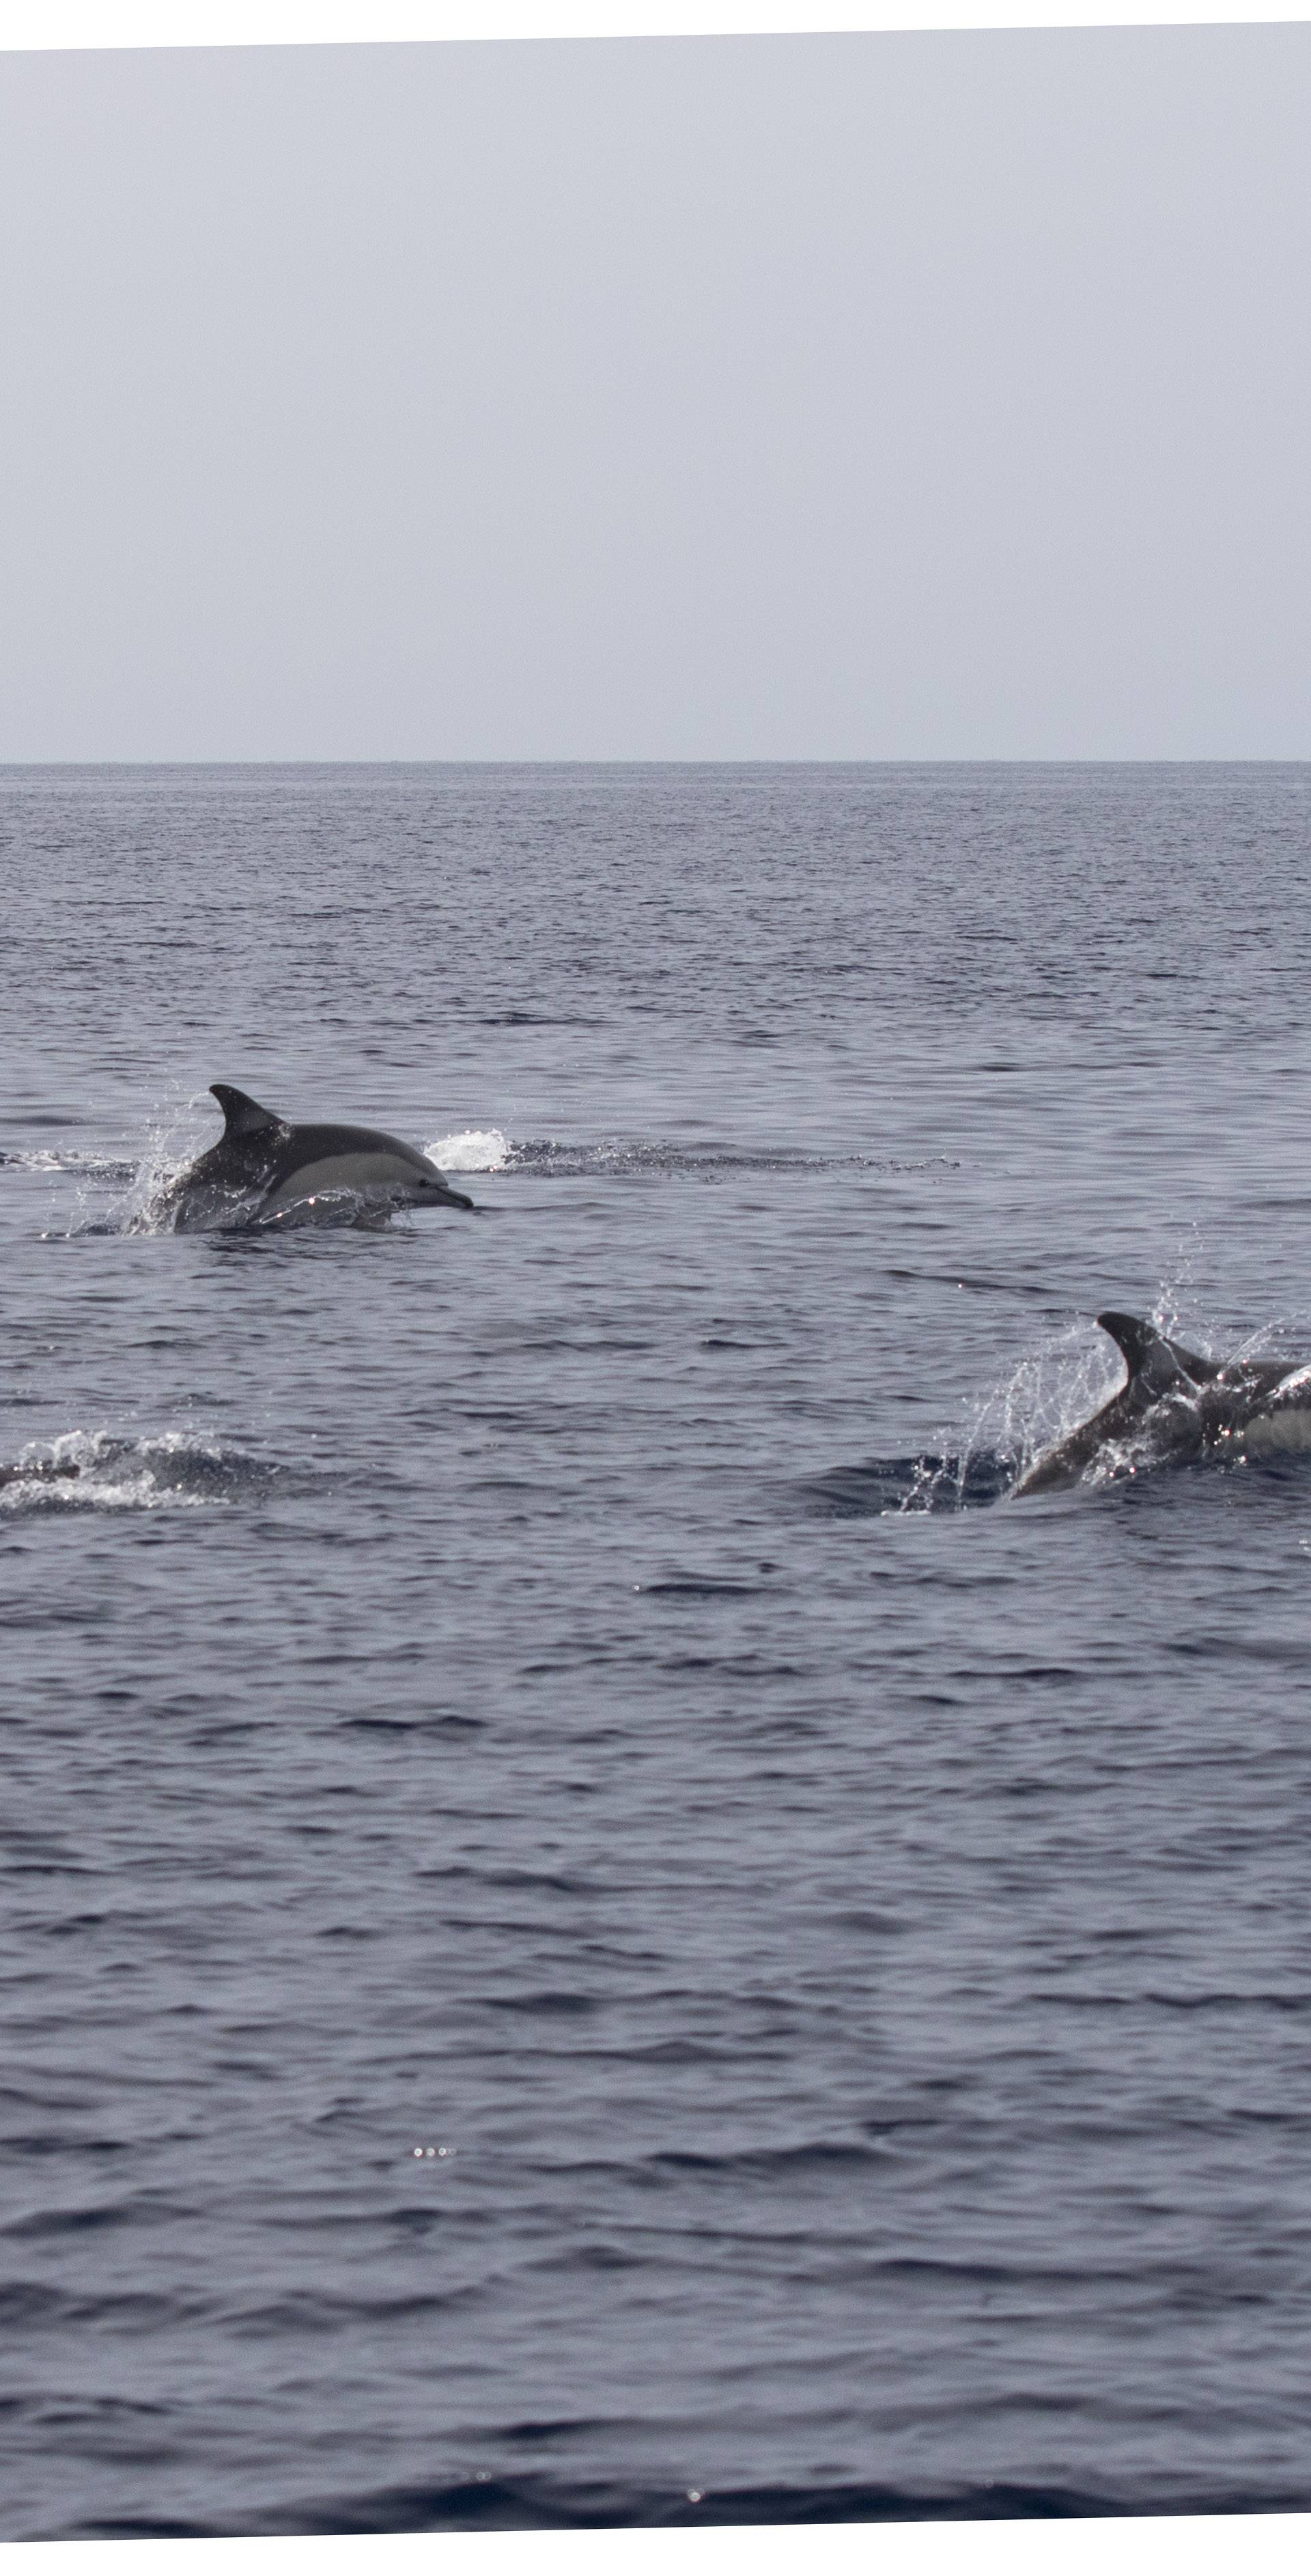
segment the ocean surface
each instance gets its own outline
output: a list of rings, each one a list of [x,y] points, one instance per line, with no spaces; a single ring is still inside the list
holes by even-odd
[[[1311,1353],[1311,766],[16,769],[1,771],[0,1467],[77,1466],[1,1488],[0,2538],[1311,2507],[1311,1460],[1181,1467],[1012,1502],[1016,1467],[1117,1382],[1099,1308],[1151,1314],[1195,1345]],[[370,1122],[431,1149],[478,1206],[361,1226],[176,1234],[157,1219],[162,1181],[219,1132],[208,1083],[233,1083],[290,1117]]]

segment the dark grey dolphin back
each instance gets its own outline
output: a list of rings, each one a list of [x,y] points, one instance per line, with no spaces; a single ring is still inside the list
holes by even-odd
[[[1097,1324],[1112,1337],[1123,1354],[1129,1373],[1128,1388],[1151,1400],[1162,1396],[1184,1379],[1196,1386],[1199,1381],[1193,1370],[1208,1370],[1208,1364],[1199,1360],[1190,1365],[1191,1355],[1181,1352],[1145,1320],[1116,1312],[1104,1312],[1097,1317]]]
[[[1188,1351],[1162,1334],[1145,1320],[1116,1312],[1104,1312],[1096,1318],[1098,1325],[1115,1340],[1127,1363],[1131,1381],[1141,1375],[1146,1378],[1149,1391],[1163,1391],[1179,1371],[1198,1385],[1208,1384],[1221,1375],[1225,1363]]]

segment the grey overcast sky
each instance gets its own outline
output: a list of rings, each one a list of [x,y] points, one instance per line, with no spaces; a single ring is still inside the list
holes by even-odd
[[[0,60],[0,759],[1311,757],[1311,26],[11,55]]]

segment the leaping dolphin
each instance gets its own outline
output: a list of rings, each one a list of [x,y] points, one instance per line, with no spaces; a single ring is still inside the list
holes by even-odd
[[[1095,1319],[1121,1349],[1129,1373],[1123,1385],[1099,1411],[1032,1464],[1012,1489],[1012,1499],[1072,1486],[1098,1473],[1136,1473],[1156,1465],[1218,1454],[1236,1457],[1311,1446],[1311,1365],[1290,1365],[1282,1359],[1237,1358],[1227,1363],[1188,1351],[1142,1319],[1107,1311]]]
[[[231,1086],[219,1083],[209,1086],[225,1117],[224,1135],[171,1183],[154,1212],[182,1230],[246,1223],[308,1223],[345,1207],[357,1215],[385,1217],[393,1208],[443,1206],[471,1209],[475,1203],[452,1188],[435,1165],[414,1148],[381,1131],[336,1124],[291,1124]]]

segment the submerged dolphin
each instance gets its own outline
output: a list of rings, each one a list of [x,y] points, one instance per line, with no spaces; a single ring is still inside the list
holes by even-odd
[[[334,1211],[344,1201],[362,1215],[386,1215],[392,1208],[442,1206],[471,1209],[474,1203],[451,1187],[436,1166],[416,1149],[378,1130],[334,1124],[291,1124],[231,1086],[216,1083],[210,1087],[225,1116],[223,1137],[177,1177],[155,1209],[180,1231],[243,1222],[304,1222]]]
[[[1073,1486],[1099,1471],[1135,1473],[1152,1466],[1223,1453],[1236,1457],[1311,1446],[1311,1366],[1277,1359],[1237,1358],[1226,1363],[1188,1351],[1141,1319],[1106,1311],[1096,1321],[1115,1340],[1127,1363],[1127,1381],[1099,1411],[1036,1461],[1012,1488],[1012,1498]]]

